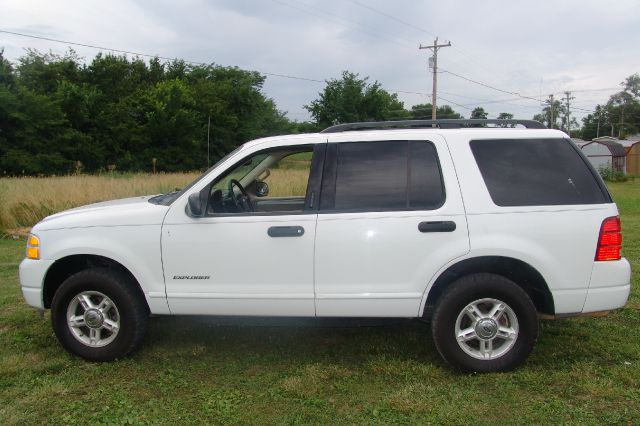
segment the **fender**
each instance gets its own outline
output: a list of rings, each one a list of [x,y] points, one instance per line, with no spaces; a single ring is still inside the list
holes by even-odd
[[[480,249],[473,249],[463,256],[452,260],[441,267],[428,283],[422,296],[417,316],[421,316],[424,311],[429,294],[435,284],[441,276],[453,267],[467,260],[483,257],[500,257],[523,262],[532,268],[542,276],[552,294],[552,303],[554,290],[559,291],[565,290],[575,292],[576,297],[572,307],[565,309],[575,309],[574,313],[583,305],[586,294],[586,287],[582,287],[578,284],[571,288],[566,281],[558,283],[558,276],[551,272],[556,261],[550,258],[551,254],[540,245],[535,244],[530,241],[509,236],[507,242],[503,239],[496,239],[497,244],[505,244],[505,247],[519,247],[519,249],[506,249],[497,245]],[[555,265],[556,271],[561,265]]]
[[[111,259],[119,263],[129,271],[139,283],[152,313],[159,314],[170,314],[167,304],[160,248],[160,225],[137,226],[89,227],[42,231],[37,232],[42,242],[42,258],[55,261],[73,255],[96,255]]]

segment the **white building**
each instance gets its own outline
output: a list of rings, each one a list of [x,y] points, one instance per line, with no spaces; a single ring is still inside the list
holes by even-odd
[[[581,148],[590,161],[597,170],[610,168],[614,171],[626,173],[626,152],[625,147],[614,138],[608,136],[604,136],[592,140],[592,141],[581,146]]]

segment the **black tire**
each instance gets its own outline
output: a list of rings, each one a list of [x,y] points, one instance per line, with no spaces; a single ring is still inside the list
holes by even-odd
[[[479,273],[460,278],[448,287],[438,302],[432,318],[432,335],[438,351],[447,363],[465,372],[488,372],[509,371],[521,365],[532,351],[538,336],[539,328],[536,308],[527,293],[512,281],[502,276],[486,273]],[[515,316],[518,330],[516,339],[504,339],[499,336],[485,340],[479,337],[480,332],[492,334],[492,323],[487,324],[487,329],[483,330],[478,322],[465,318],[468,306],[484,299],[490,299],[489,305],[498,306],[495,301],[504,302],[511,312],[502,314],[494,325],[499,326],[501,321],[508,322]],[[479,359],[467,353],[474,350],[473,346],[477,343],[479,353],[483,353],[480,348],[487,340],[491,340],[491,345],[498,345],[505,353],[486,359]],[[477,336],[466,343],[458,343],[456,332],[456,322],[459,317],[468,322],[464,329],[473,330],[471,334]],[[475,323],[478,327],[468,326]],[[480,307],[488,306],[481,303]],[[463,350],[464,345],[468,351]]]
[[[108,268],[94,268],[81,271],[67,278],[57,290],[53,298],[51,308],[51,314],[53,329],[60,343],[66,350],[87,360],[99,362],[115,360],[126,356],[136,349],[141,343],[146,332],[149,314],[148,306],[140,292],[126,275],[116,270]],[[100,330],[101,335],[114,336],[112,340],[103,346],[95,347],[81,341],[73,329],[68,323],[67,310],[73,308],[72,302],[77,303],[76,297],[84,292],[91,292],[100,293],[112,301],[116,308],[108,310],[107,315],[115,315],[119,322],[119,326],[116,333]],[[77,328],[79,334],[88,338],[87,332],[91,330],[87,326]],[[86,316],[82,321],[87,321]]]

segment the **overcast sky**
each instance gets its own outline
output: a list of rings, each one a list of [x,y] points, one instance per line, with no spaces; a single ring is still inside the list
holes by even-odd
[[[201,62],[207,62],[324,81],[339,76],[344,69],[378,81],[389,91],[398,93],[407,108],[419,103],[430,102],[431,78],[428,68],[429,50],[418,50],[420,44],[431,44],[437,34],[441,42],[450,41],[453,46],[439,50],[439,65],[442,69],[505,91],[538,98],[573,90],[575,112],[579,118],[598,103],[604,103],[624,78],[640,70],[640,2],[636,0],[481,1],[337,0],[185,0],[179,1],[1,0],[0,5],[0,30]],[[483,106],[491,118],[502,112],[511,112],[518,118],[530,118],[541,109],[538,101],[519,98],[443,72],[438,75],[439,104],[447,103],[466,117],[475,106]],[[309,119],[303,105],[317,98],[323,83],[267,75],[264,90],[291,119]],[[28,48],[64,53],[64,44],[0,33],[0,44],[9,60],[16,60]],[[83,57],[90,60],[99,50],[72,46]]]

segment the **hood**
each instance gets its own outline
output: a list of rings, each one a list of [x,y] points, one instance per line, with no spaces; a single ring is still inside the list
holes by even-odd
[[[148,202],[152,196],[142,196],[96,203],[63,211],[47,217],[33,227],[33,231],[98,226],[123,226],[156,225],[161,224],[164,217],[169,207]]]

